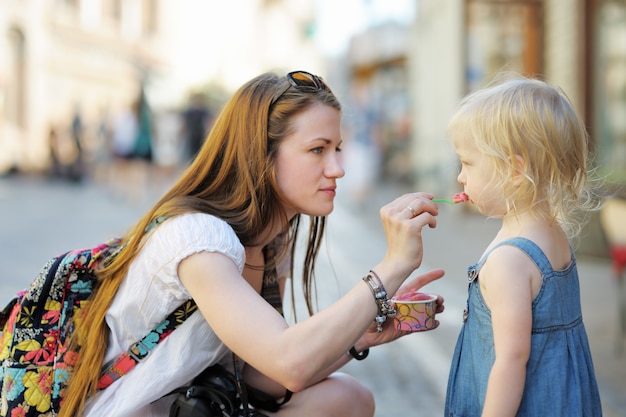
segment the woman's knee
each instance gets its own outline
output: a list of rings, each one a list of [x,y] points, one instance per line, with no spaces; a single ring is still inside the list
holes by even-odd
[[[345,417],[368,417],[374,415],[375,403],[372,392],[353,377],[346,374],[338,373],[332,375],[324,382],[328,384],[325,390],[324,401],[330,412],[334,415]]]
[[[335,373],[323,381],[295,394],[292,399],[276,413],[269,413],[270,416],[325,417],[373,417],[375,409],[374,397],[370,390],[353,377],[343,373]]]

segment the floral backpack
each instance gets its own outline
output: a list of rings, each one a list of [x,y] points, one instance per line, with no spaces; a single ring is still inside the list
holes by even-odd
[[[113,239],[93,248],[74,250],[50,259],[27,290],[19,293],[0,313],[0,325],[2,329],[0,335],[0,416],[20,417],[43,416],[55,416],[59,411],[70,375],[80,352],[68,349],[69,336],[81,323],[89,297],[97,287],[96,269],[101,263],[111,259],[122,249],[119,239]],[[197,309],[192,299],[180,306],[139,341],[134,344],[112,364],[102,372],[97,389],[103,389],[127,372],[148,355],[150,351]]]

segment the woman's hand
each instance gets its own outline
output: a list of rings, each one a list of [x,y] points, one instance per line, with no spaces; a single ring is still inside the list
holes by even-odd
[[[357,351],[361,351],[367,348],[372,347],[390,342],[413,332],[397,330],[393,318],[389,318],[383,323],[383,332],[378,332],[375,323],[371,325],[355,345]],[[444,270],[440,269],[436,269],[427,272],[419,276],[406,281],[398,291],[398,295],[413,289],[418,290],[427,284],[437,279],[441,278],[444,274]],[[445,309],[443,296],[438,295],[437,299],[436,314],[442,313]],[[439,325],[439,321],[435,320],[434,326],[431,330],[436,329]]]
[[[436,227],[436,216],[438,212],[437,205],[431,201],[432,195],[420,192],[402,195],[395,200],[381,208],[380,214],[387,241],[387,251],[383,262],[392,265],[394,269],[402,275],[407,276],[421,265],[423,253],[422,234],[422,228],[427,225],[432,228]]]
[[[406,280],[400,287],[397,291],[395,295],[400,295],[408,292],[412,290],[419,290],[426,285],[431,282],[435,280],[439,279],[445,275],[445,271],[442,269],[435,269],[424,273],[416,277]],[[441,313],[444,309],[443,303],[443,299],[439,295],[437,302],[437,313]]]

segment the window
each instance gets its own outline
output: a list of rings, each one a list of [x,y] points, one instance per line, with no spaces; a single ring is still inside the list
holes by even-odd
[[[530,76],[540,74],[542,65],[541,59],[542,15],[541,1],[528,0],[524,1],[504,0],[467,0],[466,18],[467,30],[467,43],[466,48],[467,58],[466,79],[468,90],[473,91],[483,86],[492,79],[497,72],[503,70],[511,70]]]
[[[609,182],[623,186],[626,185],[626,1],[604,0],[599,6],[596,23],[595,66],[595,104],[594,125],[599,127],[593,131],[597,141],[597,166],[602,170],[601,174],[608,176]]]
[[[143,18],[143,32],[147,34],[155,34],[158,30],[158,0],[143,0],[143,10],[142,14]]]
[[[23,33],[17,29],[13,29],[8,32],[8,42],[9,48],[7,68],[8,70],[6,88],[6,121],[18,127],[25,128],[25,96],[26,98],[25,68],[26,64],[25,59],[25,39]]]
[[[104,15],[109,19],[115,22],[120,22],[122,15],[122,0],[106,0],[104,4],[105,9],[104,10]]]

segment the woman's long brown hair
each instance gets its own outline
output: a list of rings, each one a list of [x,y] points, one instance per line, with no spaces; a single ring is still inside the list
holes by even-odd
[[[71,376],[59,417],[72,417],[81,415],[88,397],[95,393],[108,343],[109,331],[105,321],[105,315],[133,261],[142,248],[147,227],[158,217],[169,218],[189,212],[199,212],[214,215],[228,222],[244,246],[254,245],[266,227],[274,222],[284,223],[284,231],[288,237],[282,252],[294,252],[300,214],[288,221],[283,210],[275,175],[275,164],[277,149],[282,139],[292,132],[292,118],[315,103],[323,103],[341,111],[340,103],[328,88],[317,90],[304,87],[291,87],[270,107],[271,99],[287,84],[287,78],[268,73],[258,76],[241,87],[223,107],[196,158],[167,193],[132,227],[122,241],[126,246],[112,262],[98,271],[99,283],[81,324],[76,330],[70,342],[74,348],[80,346],[79,358]],[[324,231],[325,217],[311,217],[303,273],[303,285],[308,311],[312,314],[312,286],[315,261]]]

